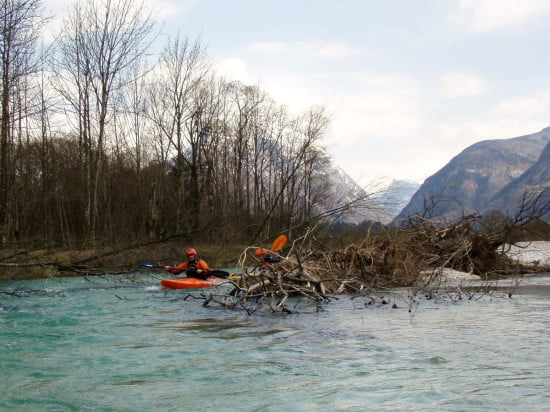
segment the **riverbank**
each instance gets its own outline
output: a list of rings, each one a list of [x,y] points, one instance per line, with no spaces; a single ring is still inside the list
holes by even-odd
[[[88,247],[68,250],[56,248],[42,249],[6,249],[0,250],[0,280],[19,280],[40,278],[65,277],[87,275],[122,274],[135,272],[138,268],[137,262],[152,262],[158,265],[168,265],[172,266],[185,261],[185,249],[192,246],[198,251],[200,258],[205,259],[212,268],[232,267],[236,265],[237,260],[245,246],[238,244],[228,244],[220,245],[197,243],[190,244],[182,241],[171,241],[169,242],[154,242],[143,245],[122,245],[116,248],[110,247]]]
[[[513,245],[505,245],[502,250],[511,258],[522,264],[532,266],[550,268],[550,241],[533,241],[531,242],[519,242]]]
[[[525,269],[537,272],[545,271],[550,273],[550,241],[531,241],[529,242],[518,242],[514,244],[505,244],[499,250],[520,266]],[[438,281],[451,282],[477,281],[482,279],[479,275],[447,268],[435,268],[431,270],[423,272],[425,278],[437,279]]]
[[[116,250],[109,248],[92,248],[69,250],[46,249],[42,250],[5,250],[0,252],[0,280],[15,280],[64,276],[76,276],[86,274],[119,274],[135,272],[137,269],[136,262],[147,261],[162,265],[174,265],[184,260],[183,251],[188,245],[181,242],[165,242],[133,247],[121,247]],[[533,241],[531,242],[518,242],[513,245],[507,244],[498,249],[524,268],[536,271],[550,271],[550,241]],[[242,245],[229,245],[195,244],[194,246],[202,257],[214,268],[234,267],[246,246]],[[424,272],[429,276],[434,274],[442,280],[453,281],[480,280],[478,275],[446,268]]]

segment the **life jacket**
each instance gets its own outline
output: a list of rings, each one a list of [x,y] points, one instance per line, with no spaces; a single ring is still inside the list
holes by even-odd
[[[202,274],[193,275],[193,277],[206,277],[208,274],[204,273],[211,270],[207,263],[203,260],[197,259],[196,260],[184,262],[178,265],[174,268],[170,270],[171,273],[176,274],[189,271],[191,268],[191,272],[195,269],[201,269],[206,272],[203,272]]]

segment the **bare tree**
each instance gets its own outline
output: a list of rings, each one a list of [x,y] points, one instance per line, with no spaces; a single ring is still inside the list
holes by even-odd
[[[176,209],[175,224],[175,229],[181,231],[186,220],[189,225],[189,220],[185,218],[185,201],[191,199],[191,206],[197,213],[198,201],[193,197],[199,195],[198,180],[198,172],[200,164],[201,149],[200,140],[201,132],[196,125],[198,113],[194,101],[209,70],[209,65],[205,56],[205,51],[199,39],[192,43],[188,38],[182,38],[178,35],[175,39],[171,39],[161,55],[160,64],[152,75],[152,79],[149,96],[149,115],[155,125],[158,138],[159,152],[164,163],[174,162],[173,172],[176,183],[173,204]]]
[[[60,55],[57,64],[61,81],[57,86],[72,109],[79,140],[82,150],[83,177],[85,189],[85,219],[87,231],[92,239],[96,236],[99,216],[107,217],[107,209],[100,210],[100,203],[102,171],[105,165],[105,150],[109,123],[114,112],[110,105],[114,93],[125,85],[130,79],[128,73],[132,68],[135,61],[143,57],[150,43],[153,24],[148,11],[143,3],[130,0],[91,0],[84,4],[78,2],[74,4],[65,23],[63,32],[59,40]]]
[[[11,0],[0,2],[0,53],[2,57],[2,63],[0,71],[0,229],[3,229],[4,237],[13,232],[13,224],[10,217],[10,196],[9,191],[15,177],[15,170],[13,162],[13,155],[15,135],[20,135],[21,129],[17,127],[19,121],[30,114],[23,108],[26,108],[24,88],[26,87],[26,79],[37,71],[37,63],[35,57],[35,46],[43,21],[40,15],[41,0]]]
[[[301,180],[306,176],[303,172],[308,169],[307,164],[313,162],[316,157],[318,143],[326,131],[328,124],[328,118],[323,107],[313,107],[294,123],[294,127],[285,134],[286,140],[282,148],[287,151],[280,158],[280,172],[277,177],[279,184],[273,184],[277,189],[269,202],[270,206],[254,237],[253,242],[257,240],[277,209],[279,213],[279,217],[288,220],[284,223],[290,224],[290,218],[294,212],[297,191],[301,191],[300,196],[304,195],[304,189],[309,189],[308,186],[312,184],[311,180]]]

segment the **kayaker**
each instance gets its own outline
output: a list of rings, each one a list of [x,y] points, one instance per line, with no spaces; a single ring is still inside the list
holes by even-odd
[[[165,266],[164,269],[174,274],[178,274],[185,271],[188,277],[203,279],[205,280],[208,276],[208,274],[211,270],[207,262],[203,260],[198,258],[196,250],[193,248],[188,248],[186,251],[187,261],[180,264],[175,267]]]
[[[256,258],[260,263],[260,269],[264,269],[271,265],[271,264],[280,262],[282,258],[277,254],[277,256],[273,256],[269,254],[267,250],[260,248],[258,248],[255,252],[254,254]]]

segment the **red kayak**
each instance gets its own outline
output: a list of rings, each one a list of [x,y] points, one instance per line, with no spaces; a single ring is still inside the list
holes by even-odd
[[[189,277],[184,278],[172,279],[165,279],[161,280],[161,285],[166,288],[173,289],[192,289],[207,288],[222,281],[224,279],[212,277],[205,280]]]

